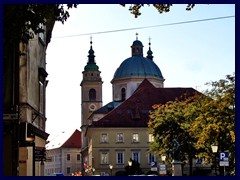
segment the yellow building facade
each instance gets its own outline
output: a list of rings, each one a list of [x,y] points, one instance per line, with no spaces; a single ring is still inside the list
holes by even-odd
[[[148,152],[149,150],[149,145],[152,140],[152,136],[148,133],[148,128],[135,128],[137,129],[129,128],[99,128],[89,127],[86,134],[88,138],[88,144],[89,166],[95,168],[95,174],[103,175],[104,174],[115,175],[116,172],[121,171],[125,171],[125,166],[128,166],[128,162],[130,159],[138,161],[143,172],[150,171],[151,167],[151,161],[158,161],[158,157],[153,154]],[[109,165],[113,166],[112,171],[109,166]]]

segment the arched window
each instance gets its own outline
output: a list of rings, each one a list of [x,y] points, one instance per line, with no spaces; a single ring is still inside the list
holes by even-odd
[[[125,88],[122,88],[121,91],[121,100],[125,100],[126,98],[126,92]]]
[[[89,101],[96,101],[96,90],[94,89],[90,89],[89,92]]]

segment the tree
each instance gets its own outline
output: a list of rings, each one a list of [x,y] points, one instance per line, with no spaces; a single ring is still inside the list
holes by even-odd
[[[191,135],[197,138],[196,148],[203,151],[202,152],[201,156],[205,156],[205,158],[209,160],[213,159],[213,154],[211,150],[211,144],[216,142],[219,146],[219,151],[228,151],[229,153],[230,164],[229,169],[233,175],[235,172],[235,74],[231,75],[227,75],[225,80],[222,80],[206,83],[212,87],[211,89],[206,91],[205,94],[212,98],[204,101],[206,102],[199,108],[201,113],[199,115],[194,121],[190,129]]]
[[[151,145],[150,150],[156,152],[160,155],[166,153],[170,155],[170,161],[174,156],[174,141],[179,142],[177,152],[181,154],[180,161],[189,160],[189,162],[197,155],[198,158],[205,158],[205,163],[210,163],[213,158],[213,154],[211,150],[211,143],[219,143],[219,151],[229,151],[230,163],[230,169],[234,174],[235,158],[235,125],[234,127],[235,119],[235,75],[227,75],[226,79],[208,83],[212,88],[204,93],[205,95],[196,94],[195,96],[186,98],[182,101],[178,100],[161,105],[155,105],[152,107],[156,110],[150,114],[149,128],[151,133],[153,133],[155,140]]]
[[[135,17],[136,18],[141,15],[140,9],[145,6],[143,5],[145,4],[132,4],[134,5],[130,5],[129,10]],[[170,11],[170,9],[172,5],[173,4],[152,4],[153,7],[157,9],[160,14],[165,12],[165,13]],[[194,8],[195,4],[189,4],[186,6],[186,10],[190,11],[191,10]],[[124,4],[120,4],[124,7],[127,5]],[[150,6],[150,4],[146,4],[149,6]]]
[[[196,140],[192,137],[190,135],[189,129],[190,119],[185,116],[185,110],[191,101],[193,101],[193,98],[189,98],[185,97],[181,101],[177,99],[175,101],[171,101],[165,104],[155,105],[153,107],[155,111],[150,113],[150,120],[148,124],[150,131],[153,135],[155,141],[151,143],[150,150],[152,152],[157,152],[158,155],[164,154],[168,155],[167,161],[170,163],[174,160],[182,161],[189,160],[190,164],[190,170],[192,167],[192,163],[191,165],[192,160],[195,156],[195,146]],[[198,93],[195,97],[201,97]]]
[[[4,44],[10,41],[17,43],[21,41],[26,42],[33,37],[34,33],[36,34],[44,31],[44,29],[39,26],[41,24],[46,25],[47,23],[51,23],[56,21],[60,21],[64,23],[70,15],[68,11],[64,8],[70,9],[68,8],[77,7],[77,4],[67,4],[65,8],[63,4],[4,4],[3,8],[4,32]]]

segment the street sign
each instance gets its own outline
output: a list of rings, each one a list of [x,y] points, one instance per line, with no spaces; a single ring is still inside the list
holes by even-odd
[[[157,162],[151,162],[151,171],[157,171]]]
[[[162,175],[166,175],[167,173],[167,171],[166,164],[160,164],[159,167],[159,174]]]
[[[219,160],[220,166],[229,166],[229,156],[228,152],[220,152],[219,155]]]

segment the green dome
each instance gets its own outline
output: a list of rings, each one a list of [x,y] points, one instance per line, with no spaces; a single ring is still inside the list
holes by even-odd
[[[87,64],[84,68],[85,71],[98,71],[99,69],[99,67],[95,64]]]
[[[142,77],[145,78],[150,77],[154,77],[158,78],[163,79],[162,73],[161,72],[157,65],[151,60],[147,58],[140,56],[133,56],[123,61],[119,67],[116,71],[114,75],[115,80],[117,78],[138,77]]]

